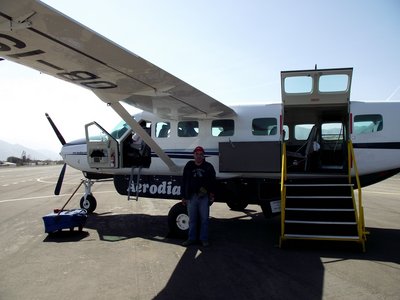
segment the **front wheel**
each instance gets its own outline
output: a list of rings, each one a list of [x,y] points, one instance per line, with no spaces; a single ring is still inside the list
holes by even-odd
[[[84,209],[89,213],[90,213],[94,212],[97,206],[97,202],[95,198],[94,198],[92,194],[89,194],[89,195],[83,196],[80,201],[80,207]]]
[[[237,211],[243,211],[248,205],[248,203],[243,199],[237,196],[232,196],[232,198],[228,199],[226,203],[227,203],[228,207],[232,210]]]
[[[189,218],[187,210],[187,207],[181,203],[176,203],[170,210],[168,214],[168,224],[170,232],[170,235],[175,237],[182,238],[187,238],[189,229]]]

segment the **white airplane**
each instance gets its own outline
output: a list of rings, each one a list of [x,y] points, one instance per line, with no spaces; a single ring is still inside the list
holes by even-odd
[[[267,217],[280,212],[282,192],[282,180],[293,178],[326,179],[349,176],[355,186],[361,187],[381,181],[400,171],[400,140],[398,114],[400,110],[400,103],[390,102],[373,103],[349,101],[353,68],[294,71],[281,72],[282,102],[276,104],[228,106],[219,102],[181,80],[78,23],[40,1],[26,0],[2,0],[0,4],[0,55],[4,58],[91,90],[123,119],[110,133],[95,122],[86,125],[86,139],[66,143],[60,133],[56,130],[62,144],[61,154],[66,164],[83,172],[85,176],[85,194],[81,200],[81,206],[93,213],[97,205],[90,189],[95,179],[112,177],[117,191],[122,195],[169,199],[180,199],[180,184],[183,167],[192,156],[193,149],[200,144],[205,148],[207,160],[213,164],[217,172],[218,186],[216,201],[226,202],[231,209],[243,209],[249,204],[259,204]],[[187,231],[188,219],[185,208],[178,202],[169,212],[169,224],[172,232],[183,234]],[[144,141],[140,150],[131,148],[132,133],[138,134]],[[139,108],[142,112],[131,116],[120,102]],[[357,171],[353,166],[356,159]]]

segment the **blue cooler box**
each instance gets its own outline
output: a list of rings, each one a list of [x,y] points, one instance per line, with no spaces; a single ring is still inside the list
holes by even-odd
[[[84,225],[85,225],[87,218],[87,211],[83,209],[73,209],[71,210],[66,210],[59,213],[54,212],[47,215],[43,217],[44,224],[46,233],[52,233],[57,231],[61,231],[63,229],[68,229],[72,230],[76,227],[78,227],[79,231],[82,231]]]

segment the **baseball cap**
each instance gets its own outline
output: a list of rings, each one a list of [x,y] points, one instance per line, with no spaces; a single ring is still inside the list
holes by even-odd
[[[193,153],[200,152],[204,153],[205,152],[203,148],[204,147],[198,146],[194,149]]]

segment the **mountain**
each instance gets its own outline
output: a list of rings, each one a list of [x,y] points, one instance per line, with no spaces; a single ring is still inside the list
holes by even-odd
[[[0,140],[0,160],[6,161],[8,157],[12,156],[20,158],[23,152],[25,152],[27,157],[33,160],[61,160],[61,156],[55,152],[47,150],[34,150],[18,144],[11,144],[7,142]]]

